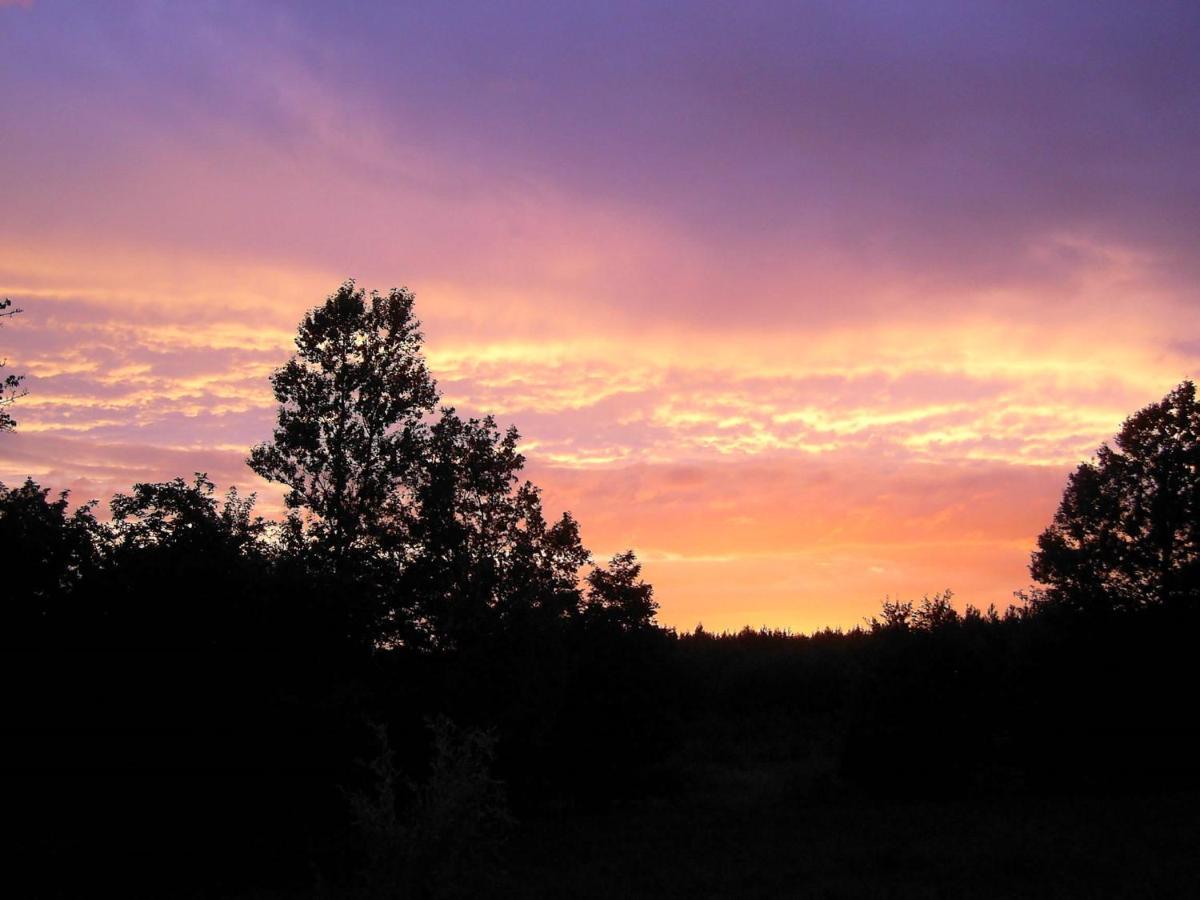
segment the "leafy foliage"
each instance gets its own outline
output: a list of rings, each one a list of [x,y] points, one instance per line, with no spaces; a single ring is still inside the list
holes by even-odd
[[[587,577],[588,588],[584,613],[591,618],[627,631],[651,627],[658,608],[657,602],[653,598],[653,587],[640,579],[641,567],[631,549],[613,556],[607,568],[595,567]]]
[[[8,409],[14,402],[26,393],[21,386],[25,376],[9,374],[0,379],[0,432],[10,431],[15,428],[16,423]],[[14,308],[10,299],[2,299],[0,303],[0,320],[19,314],[22,310]],[[5,367],[6,361],[0,359],[0,370]]]
[[[379,750],[367,765],[372,779],[368,789],[348,793],[353,822],[363,840],[363,863],[359,873],[359,892],[370,897],[418,896],[425,897],[472,896],[494,882],[500,861],[500,849],[515,823],[508,811],[502,784],[492,776],[496,737],[478,729],[461,729],[443,715],[428,724],[432,743],[427,775],[420,781],[402,776],[385,727],[376,723],[372,729]]]
[[[1195,603],[1200,597],[1200,412],[1194,383],[1185,380],[1159,403],[1149,405],[1126,420],[1112,446],[1102,444],[1095,461],[1082,464],[1071,476],[1052,524],[1040,535],[1030,568],[1034,578],[1048,586],[1037,599],[1055,607],[1099,614],[1165,604]]]
[[[296,340],[297,353],[270,379],[280,406],[273,441],[253,447],[248,464],[262,477],[288,485],[287,504],[294,509],[306,509],[316,518],[312,526],[338,563],[355,547],[374,546],[387,531],[403,530],[408,520],[412,472],[421,442],[422,418],[436,404],[436,388],[420,352],[421,334],[413,312],[413,295],[405,290],[367,294],[348,280],[321,306],[309,312],[301,322]]]
[[[49,499],[49,489],[40,487],[30,478],[21,487],[10,489],[0,483],[0,548],[4,548],[3,569],[5,600],[0,609],[9,626],[3,630],[11,638],[17,636],[47,638],[53,633],[48,623],[48,613],[62,597],[71,595],[78,585],[98,570],[101,560],[103,533],[94,515],[93,504],[85,504],[70,512],[69,494],[62,491],[54,501]]]
[[[226,544],[233,552],[254,548],[266,529],[265,520],[253,514],[254,494],[242,499],[235,487],[230,489],[219,508],[213,494],[215,486],[205,473],[196,473],[193,483],[188,485],[181,477],[165,483],[138,483],[130,495],[116,494],[111,501],[111,520],[115,538],[120,546],[141,548],[182,546],[186,550],[207,544]]]
[[[446,408],[430,430],[428,443],[422,457],[422,478],[416,490],[417,508],[403,581],[417,602],[417,615],[427,641],[456,643],[489,633],[491,629],[532,614],[558,620],[574,611],[579,603],[578,570],[591,558],[580,542],[578,523],[567,513],[551,526],[546,524],[537,487],[519,478],[525,459],[517,450],[519,435],[514,427],[501,432],[492,417],[464,420]]]

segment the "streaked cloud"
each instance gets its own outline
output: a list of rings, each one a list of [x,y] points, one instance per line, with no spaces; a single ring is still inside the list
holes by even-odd
[[[972,603],[1007,602],[1071,467],[1117,429],[1123,417],[1200,369],[1197,281],[1200,18],[1190,5],[1098,9],[1090,4],[855,4],[695,4],[683,15],[639,4],[522,4],[507,10],[361,4],[335,14],[327,4],[132,5],[119,17],[90,4],[36,4],[0,25],[0,116],[21,124],[0,137],[0,291],[27,310],[0,332],[12,369],[29,373],[18,433],[0,438],[0,480],[32,476],[86,498],[195,470],[260,491],[269,510],[279,497],[242,467],[246,447],[268,435],[274,413],[266,376],[288,356],[296,320],[349,275],[380,290],[402,282],[416,290],[431,363],[448,403],[516,423],[549,506],[575,510],[600,554],[635,545],[674,625],[853,625],[883,598],[953,588]]]

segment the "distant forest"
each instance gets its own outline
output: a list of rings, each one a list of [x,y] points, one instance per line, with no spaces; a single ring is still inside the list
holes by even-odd
[[[274,522],[256,514],[254,496],[219,495],[205,474],[136,486],[110,499],[108,517],[32,481],[0,488],[0,653],[6,696],[3,724],[6,849],[32,895],[75,896],[111,886],[135,896],[827,895],[1083,893],[1200,891],[1195,849],[1200,729],[1195,713],[1200,605],[1200,410],[1191,381],[1127,419],[1116,438],[1070,476],[1057,512],[1031,554],[1032,588],[1005,609],[954,606],[949,590],[914,603],[891,601],[861,627],[802,635],[769,631],[679,633],[656,625],[655,597],[632,550],[596,562],[571,515],[546,516],[537,487],[524,479],[518,431],[440,405],[410,292],[368,293],[348,281],[300,322],[294,355],[270,379],[279,408],[275,431],[247,455],[251,470],[286,489],[287,518]],[[19,428],[21,378],[5,376],[0,431]]]

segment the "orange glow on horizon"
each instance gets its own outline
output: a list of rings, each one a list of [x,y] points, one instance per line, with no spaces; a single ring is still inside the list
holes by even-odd
[[[964,603],[1005,605],[1029,581],[1025,563],[1071,472],[1133,412],[1200,371],[1200,308],[1195,298],[1194,88],[1200,81],[1158,66],[1160,39],[1128,49],[1156,62],[1094,76],[1095,52],[1062,57],[1078,30],[980,28],[980,16],[913,10],[860,22],[846,9],[779,23],[775,11],[715,12],[688,36],[660,23],[608,32],[602,55],[567,16],[555,41],[517,29],[505,54],[468,50],[477,20],[422,18],[401,5],[379,12],[379,35],[356,32],[358,21],[317,24],[299,7],[219,11],[182,4],[119,18],[84,4],[69,16],[37,3],[0,9],[0,36],[14,87],[3,98],[14,127],[0,143],[0,292],[26,311],[0,328],[0,358],[27,377],[15,434],[0,436],[0,482],[35,476],[47,486],[102,500],[136,482],[207,471],[219,485],[258,490],[264,510],[277,513],[280,495],[243,466],[248,447],[270,435],[274,407],[268,377],[290,354],[297,320],[350,276],[365,288],[411,287],[444,403],[519,427],[532,479],[544,488],[548,514],[570,508],[597,557],[635,547],[673,627],[854,626],[887,595],[912,599],[950,587]],[[383,34],[404,51],[391,69],[360,49]],[[796,55],[792,41],[829,29],[830,55]]]
[[[433,291],[417,296],[431,365],[448,402],[470,413],[492,412],[522,429],[531,475],[545,490],[548,509],[571,508],[599,558],[630,545],[640,553],[661,600],[663,622],[679,627],[853,627],[887,595],[912,598],[950,586],[968,603],[1005,605],[1028,580],[1025,566],[1034,537],[1048,520],[1068,470],[1117,429],[1123,416],[1185,375],[1188,359],[1162,353],[1163,338],[1138,315],[1114,334],[1110,327],[1056,334],[976,315],[934,322],[802,325],[787,332],[696,330],[686,338],[658,327],[630,333],[622,324],[546,340],[524,334],[522,321],[499,323],[490,335],[457,332],[461,304]],[[247,448],[267,433],[273,407],[267,377],[289,354],[294,321],[330,289],[327,276],[237,264],[225,260],[171,259],[58,248],[41,255],[0,254],[0,272],[26,271],[24,283],[6,276],[0,294],[20,296],[31,312],[5,336],[23,335],[10,364],[30,375],[31,394],[21,402],[20,430],[0,468],[6,482],[33,474],[49,485],[103,498],[137,480],[206,469],[220,481],[258,489],[267,512],[278,509],[278,492],[240,467]],[[61,264],[74,257],[85,262],[81,271]]]

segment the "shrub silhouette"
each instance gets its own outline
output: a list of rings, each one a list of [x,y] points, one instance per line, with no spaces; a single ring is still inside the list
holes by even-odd
[[[416,896],[421,897],[470,896],[498,878],[501,846],[514,824],[506,803],[502,786],[491,774],[496,736],[474,729],[460,729],[442,715],[429,724],[432,747],[427,776],[421,782],[402,781],[384,726],[376,725],[373,730],[380,750],[369,765],[373,783],[368,790],[348,794],[354,823],[362,836],[365,864],[360,874],[364,895],[372,897]],[[406,795],[407,801],[398,802],[397,794]]]

